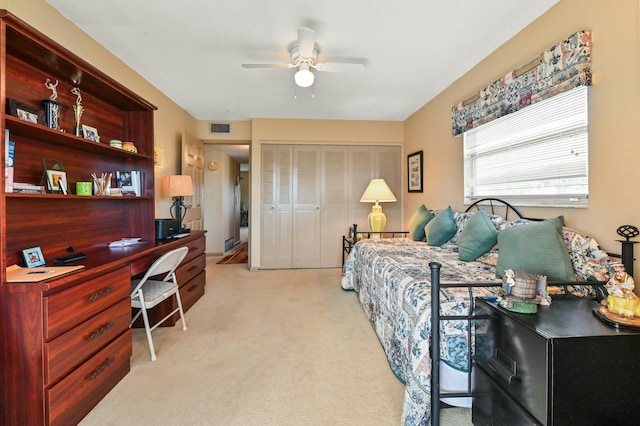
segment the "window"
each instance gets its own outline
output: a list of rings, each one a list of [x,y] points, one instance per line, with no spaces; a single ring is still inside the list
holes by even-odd
[[[468,131],[464,133],[464,186],[465,204],[485,197],[497,197],[516,205],[570,207],[586,207],[588,202],[588,99],[586,86],[581,86],[529,106],[523,109]]]

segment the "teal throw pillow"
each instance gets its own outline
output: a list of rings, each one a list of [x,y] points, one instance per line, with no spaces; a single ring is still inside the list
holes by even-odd
[[[457,241],[459,252],[459,259],[465,261],[471,261],[475,260],[486,252],[490,251],[497,242],[498,232],[495,226],[491,221],[487,214],[484,210],[480,210],[471,217],[464,227]]]
[[[429,210],[423,203],[414,214],[410,221],[408,225],[409,237],[416,241],[425,241],[425,233],[424,229],[426,224],[433,218],[433,214]]]
[[[450,206],[447,209],[442,211],[429,221],[425,227],[426,240],[429,245],[434,246],[440,246],[450,240],[456,233],[457,228],[454,219],[453,212]]]
[[[512,228],[506,229],[500,232],[497,238],[499,253],[496,269],[496,275],[501,278],[506,269],[521,270],[546,276],[549,281],[574,281],[574,273],[570,257],[562,236],[563,218],[559,217]]]

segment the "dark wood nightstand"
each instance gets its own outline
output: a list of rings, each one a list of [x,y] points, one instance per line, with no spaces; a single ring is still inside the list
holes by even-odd
[[[640,353],[640,331],[614,328],[603,323],[593,315],[593,309],[599,306],[596,302],[569,296],[555,296],[550,306],[541,306],[537,314],[530,315],[513,313],[498,307],[495,299],[476,298],[476,314],[490,315],[492,319],[478,320],[476,334],[476,356],[473,368],[474,390],[472,417],[474,425],[559,425],[636,424],[640,418],[637,390],[640,376],[637,372],[637,364]]]

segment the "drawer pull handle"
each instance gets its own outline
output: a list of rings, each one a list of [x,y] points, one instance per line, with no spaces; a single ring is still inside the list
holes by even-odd
[[[491,357],[488,362],[489,367],[494,371],[505,381],[510,384],[514,381],[520,381],[520,379],[517,375],[517,362],[513,359],[498,349],[496,356]]]
[[[198,285],[195,284],[191,286],[187,291],[190,292],[198,289]]]
[[[114,322],[108,322],[99,328],[95,330],[91,333],[89,337],[89,341],[92,341],[102,334],[109,330],[110,329],[114,326]]]
[[[106,288],[95,293],[88,298],[89,302],[93,302],[113,292],[116,289],[112,286]]]
[[[199,265],[192,265],[194,266],[190,267],[188,271],[191,271],[199,268]]]
[[[198,249],[198,246],[191,246],[190,248],[189,246],[189,251],[193,251]]]
[[[93,380],[97,378],[111,365],[115,362],[115,358],[110,358],[106,360],[100,365],[100,366],[89,375],[89,380]]]

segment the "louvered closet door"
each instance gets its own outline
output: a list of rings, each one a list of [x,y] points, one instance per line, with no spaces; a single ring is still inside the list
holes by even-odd
[[[291,268],[292,264],[292,156],[293,148],[289,145],[262,145],[261,152],[261,236],[260,240],[261,252],[260,266],[262,269]]]
[[[402,198],[403,192],[401,175],[402,155],[401,148],[397,146],[380,146],[376,147],[375,170],[376,177],[383,178],[386,182],[398,201],[387,203],[380,203],[387,219],[385,229],[391,231],[402,231]]]
[[[321,211],[321,268],[340,267],[342,262],[342,236],[348,232],[348,218],[349,194],[347,156],[348,148],[344,146],[325,146],[322,151],[321,172],[321,192],[322,196]]]
[[[310,145],[298,145],[294,146],[293,189],[293,268],[312,268],[319,267],[321,263],[320,249],[321,245],[320,234],[321,230],[320,213],[321,198],[320,185],[320,159],[321,147]]]
[[[401,177],[402,163],[402,151],[400,146],[350,146],[348,153],[349,181],[349,225],[356,223],[361,231],[370,231],[367,220],[373,203],[359,203],[360,199],[371,179],[376,178],[384,178],[398,201],[393,203],[380,203],[387,218],[385,230],[392,231],[403,231],[401,214],[402,208],[402,181]]]

